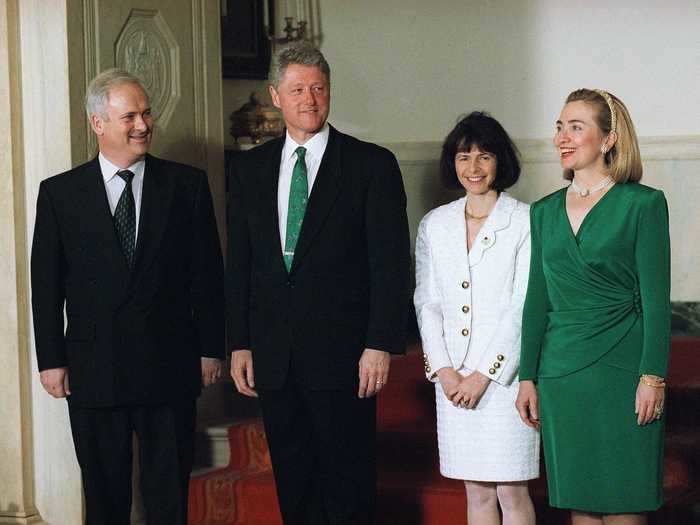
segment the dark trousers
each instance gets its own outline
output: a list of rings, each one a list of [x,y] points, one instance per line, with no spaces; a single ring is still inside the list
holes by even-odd
[[[290,378],[281,390],[258,390],[276,483],[280,508],[285,525],[369,525],[374,523],[376,492],[376,403],[374,398],[358,399],[356,389],[325,391],[309,391]]]
[[[69,405],[72,432],[77,458],[81,469],[86,508],[85,525],[129,525],[132,494],[132,456],[133,432],[137,435],[139,455],[140,481],[147,525],[186,525],[189,478],[192,466],[195,419],[195,400],[184,400],[163,405],[108,408],[82,408]]]

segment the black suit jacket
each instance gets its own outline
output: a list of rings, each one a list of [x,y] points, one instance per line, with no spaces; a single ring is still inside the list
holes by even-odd
[[[308,203],[292,267],[288,274],[284,265],[279,233],[277,196],[279,169],[284,138],[275,139],[243,155],[229,182],[229,225],[227,287],[229,345],[231,349],[252,349],[256,386],[269,389],[280,388],[286,380],[291,359],[300,382],[313,389],[333,389],[356,385],[358,381],[358,362],[364,348],[372,348],[393,353],[404,353],[404,338],[409,301],[409,276],[410,254],[405,192],[398,164],[392,153],[376,145],[360,141],[331,128],[329,139]]]
[[[200,356],[223,357],[224,329],[223,266],[210,193],[205,173],[194,168],[147,155],[146,160],[134,270],[129,270],[115,231],[98,159],[43,181],[40,186],[31,259],[32,302],[39,370],[68,366],[72,401],[76,406],[95,407],[158,403],[175,398],[196,397],[201,389]],[[64,305],[68,328],[64,332]]]

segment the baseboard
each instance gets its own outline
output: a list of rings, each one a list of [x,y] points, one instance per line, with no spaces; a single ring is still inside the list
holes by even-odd
[[[42,519],[39,514],[27,517],[0,516],[0,525],[50,525]]]

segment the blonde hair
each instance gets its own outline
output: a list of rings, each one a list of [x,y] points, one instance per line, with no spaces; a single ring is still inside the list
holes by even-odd
[[[623,102],[611,93],[588,89],[578,89],[569,94],[565,103],[582,101],[592,106],[595,111],[595,122],[606,137],[611,132],[616,134],[617,139],[613,145],[604,155],[604,160],[610,176],[615,183],[637,182],[641,180],[643,171],[637,136],[629,113]],[[573,170],[566,169],[563,177],[568,180],[573,180]]]

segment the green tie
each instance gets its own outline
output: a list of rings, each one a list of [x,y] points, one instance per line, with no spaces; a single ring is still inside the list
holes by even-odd
[[[286,237],[284,253],[284,261],[288,272],[291,268],[295,250],[303,221],[308,198],[308,189],[307,170],[304,158],[307,150],[303,147],[298,147],[295,151],[297,156],[297,160],[293,169],[288,205]]]
[[[136,221],[135,202],[132,187],[132,182],[134,178],[134,173],[128,170],[121,170],[116,174],[125,181],[126,185],[118,201],[114,214],[114,222],[116,231],[130,270],[132,269],[135,249],[136,229]]]

